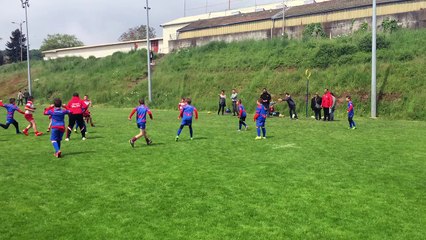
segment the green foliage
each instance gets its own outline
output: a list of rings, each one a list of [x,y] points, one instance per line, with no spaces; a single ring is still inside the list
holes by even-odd
[[[397,20],[388,18],[385,18],[382,23],[381,26],[383,30],[383,32],[387,33],[391,33],[396,31],[401,28],[398,26],[398,24]]]
[[[365,34],[360,40],[358,44],[358,46],[361,51],[370,52],[371,52],[372,46],[372,38],[371,34]],[[384,49],[389,48],[390,42],[386,37],[386,36],[378,34],[376,38],[376,48],[379,49]]]
[[[44,39],[40,48],[41,51],[46,51],[56,49],[66,48],[82,46],[84,45],[83,42],[78,39],[75,35],[63,34],[56,34],[50,35],[50,34],[46,36],[48,37]]]
[[[41,51],[41,50],[36,49],[32,49],[31,51],[30,49],[30,59],[33,60],[41,60],[43,59],[43,55]]]
[[[0,66],[4,64],[4,55],[2,50],[0,50]]]
[[[27,58],[26,53],[27,48],[25,44],[26,39],[24,34],[22,34],[20,30],[16,28],[16,30],[12,32],[12,36],[10,37],[10,41],[6,43],[6,55],[9,62],[11,62],[15,63],[21,61],[21,52],[22,54],[22,59],[24,62]]]
[[[305,26],[303,33],[303,39],[306,40],[313,38],[322,38],[326,37],[326,35],[321,23],[313,23]]]
[[[137,40],[146,39],[147,36],[146,31],[146,25],[141,25],[139,26],[133,27],[128,29],[127,32],[122,33],[118,40],[121,41],[128,41]],[[150,38],[154,38],[156,37],[155,28],[151,27],[149,27],[149,34]]]
[[[190,141],[187,126],[183,130],[179,143],[173,140],[180,123],[176,111],[153,111],[154,120],[147,119],[147,130],[154,144],[146,147],[143,138],[137,141],[133,150],[127,141],[139,132],[134,121],[126,121],[132,108],[103,108],[95,104],[91,111],[97,127],[88,129],[87,141],[80,141],[80,133],[72,133],[70,141],[61,143],[63,158],[55,159],[48,133],[40,137],[16,135],[13,129],[1,129],[0,140],[2,147],[0,153],[0,231],[2,239],[234,239],[250,240],[269,239],[422,239],[426,236],[425,171],[426,122],[373,120],[358,117],[359,107],[355,105],[357,130],[347,130],[347,121],[343,119],[335,122],[316,122],[310,119],[291,121],[287,118],[268,118],[266,123],[268,139],[255,142],[254,122],[247,121],[250,127],[248,131],[237,132],[238,118],[201,113],[199,120],[193,122],[194,140]],[[42,115],[41,110],[48,105],[39,104],[36,99],[35,120],[42,131],[48,126],[48,118]],[[15,114],[19,123],[25,123],[23,115]],[[249,112],[248,120],[252,118],[253,114]],[[136,107],[136,101],[129,104]]]

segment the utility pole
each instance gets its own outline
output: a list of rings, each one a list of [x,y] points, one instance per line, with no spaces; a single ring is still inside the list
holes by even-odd
[[[232,9],[231,8],[231,0],[229,0],[228,5],[228,10]]]
[[[282,21],[282,35],[284,38],[285,34],[285,10],[287,6],[285,3],[285,0],[283,0],[282,3],[283,6],[282,11],[282,16],[283,14]]]
[[[186,17],[186,0],[184,0],[184,17]]]
[[[151,48],[150,44],[149,25],[149,9],[150,11],[148,0],[146,0],[146,8],[145,6],[147,17],[146,33],[147,47],[147,63],[148,81],[148,90],[149,102],[152,102],[152,98],[151,73]]]
[[[373,4],[372,11],[373,9],[372,18],[372,70],[371,91],[371,115],[372,119],[377,117],[376,107],[377,105],[376,100],[376,32],[377,28],[376,9],[376,0],[373,0]]]
[[[20,29],[20,37],[19,41],[20,47],[20,59],[22,63],[23,60],[23,45],[22,38],[23,40],[22,33],[23,35],[22,28],[22,24],[26,22],[27,21],[22,21],[20,22],[12,22],[10,23],[19,25]]]
[[[32,89],[31,76],[30,57],[29,50],[30,48],[29,37],[28,22],[27,9],[29,6],[29,0],[21,0],[22,6],[25,10],[25,15],[26,21],[25,19],[26,27],[26,31],[27,53],[27,63],[28,81],[28,90],[31,97],[32,95]]]
[[[208,0],[206,0],[205,9],[205,13],[209,12],[208,11]]]

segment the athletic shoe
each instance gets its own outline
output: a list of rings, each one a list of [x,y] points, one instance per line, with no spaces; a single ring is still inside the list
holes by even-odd
[[[65,141],[70,141],[70,139],[68,138],[66,138]]]
[[[239,129],[236,131],[240,132],[242,130]]]
[[[263,137],[263,139],[266,139],[266,137]]]
[[[83,142],[85,139],[86,141],[86,137],[82,137]]]
[[[246,126],[245,128],[246,132],[248,130],[248,126]]]
[[[259,136],[258,136],[254,139],[257,140],[261,140],[263,138]]]
[[[152,141],[153,140],[149,139],[148,138],[147,145],[151,145],[152,143]]]
[[[175,139],[176,143],[179,139],[179,136],[176,136]]]
[[[21,132],[24,133],[27,137],[28,135],[28,129],[25,129]]]
[[[50,132],[50,128],[49,127],[46,131],[46,132]]]
[[[61,151],[59,151],[55,153],[54,156],[57,158],[61,158]]]
[[[132,147],[133,149],[134,147],[134,143],[130,138],[129,142]]]
[[[61,158],[61,151],[58,151],[57,153],[57,157],[60,158]]]
[[[355,130],[356,128],[357,127],[352,127],[352,130]]]
[[[38,132],[34,134],[36,135],[34,136],[40,136],[44,134],[42,132]]]
[[[77,131],[77,129],[74,129],[75,134]]]
[[[193,139],[191,136],[190,140],[192,141]]]

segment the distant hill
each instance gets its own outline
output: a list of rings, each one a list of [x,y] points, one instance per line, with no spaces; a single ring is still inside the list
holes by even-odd
[[[306,89],[305,69],[311,69],[310,86],[310,99],[315,92],[322,93],[324,88],[329,88],[338,96],[340,114],[344,114],[344,97],[348,94],[352,95],[358,116],[369,116],[370,105],[371,71],[370,35],[366,33],[359,33],[352,36],[330,39],[302,41],[276,39],[265,41],[249,41],[232,43],[214,42],[202,47],[183,50],[165,56],[157,61],[153,74],[153,102],[149,105],[154,108],[175,109],[181,96],[192,97],[194,103],[200,110],[216,111],[219,91],[224,88],[229,97],[232,88],[236,88],[249,111],[254,109],[256,101],[263,87],[268,88],[275,99],[281,98],[283,93],[288,92],[295,98],[299,114],[303,117]],[[47,61],[32,61],[32,73],[34,81],[34,94],[40,101],[47,102],[57,96],[68,99],[74,91],[90,95],[95,104],[130,107],[135,105],[138,97],[147,97],[146,68],[146,53],[142,51],[127,53],[117,53],[112,56],[101,59],[66,58]],[[400,30],[388,35],[380,35],[378,42],[378,55],[377,94],[379,98],[378,113],[380,117],[426,120],[426,83],[426,30]],[[26,64],[11,64],[0,67],[0,97],[4,100],[26,87]],[[282,103],[277,106],[279,111],[287,113],[287,106]]]

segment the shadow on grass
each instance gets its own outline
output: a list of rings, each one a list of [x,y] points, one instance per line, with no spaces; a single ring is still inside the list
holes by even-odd
[[[65,156],[70,156],[77,155],[86,154],[95,153],[95,151],[80,151],[78,152],[67,152],[62,155]]]

